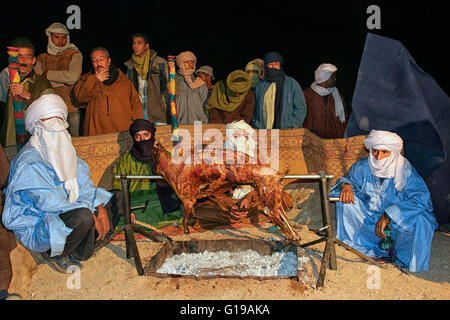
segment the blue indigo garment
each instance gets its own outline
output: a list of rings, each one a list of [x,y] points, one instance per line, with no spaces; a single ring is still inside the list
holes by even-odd
[[[64,187],[64,183],[59,180],[55,171],[48,162],[44,161],[40,154],[31,144],[27,143],[12,161],[8,186],[5,190],[5,202],[2,220],[5,227],[13,231],[17,239],[28,249],[35,252],[43,252],[51,249],[51,256],[58,256],[63,252],[67,236],[71,233],[72,229],[66,227],[58,215],[79,208],[88,208],[93,214],[100,204],[106,205],[113,194],[101,188],[96,188],[90,177],[89,167],[84,161],[77,157],[77,179],[79,186],[79,198],[72,204],[68,202],[68,194]]]
[[[378,247],[379,238],[375,235],[375,225],[384,212],[390,217],[391,235],[399,260],[405,264],[408,270],[414,272],[427,271],[433,235],[438,226],[437,222],[433,214],[433,208],[429,192],[423,180],[413,167],[404,187],[400,191],[396,190],[393,178],[380,178],[373,175],[368,164],[368,157],[359,161],[352,166],[346,176],[339,178],[330,191],[330,196],[339,197],[343,184],[349,184],[353,190],[355,204],[349,203],[336,202],[336,208],[337,238],[341,240],[366,255],[378,257],[387,255],[386,251]]]

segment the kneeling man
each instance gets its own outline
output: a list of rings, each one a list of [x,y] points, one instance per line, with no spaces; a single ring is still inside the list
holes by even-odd
[[[81,266],[80,261],[88,259],[93,255],[96,241],[104,239],[115,227],[120,216],[112,194],[101,188],[96,188],[91,180],[88,165],[77,156],[67,129],[67,107],[60,96],[52,94],[42,96],[30,105],[25,116],[25,125],[28,132],[32,135],[29,141],[20,151],[11,163],[9,183],[5,193],[5,202],[3,214],[3,222],[6,228],[12,230],[19,241],[30,251],[39,252],[57,271],[65,273],[70,265]]]

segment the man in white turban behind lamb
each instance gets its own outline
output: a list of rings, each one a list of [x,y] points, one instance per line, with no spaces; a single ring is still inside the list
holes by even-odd
[[[369,157],[360,160],[351,166],[346,176],[339,178],[329,193],[332,196],[341,198],[336,204],[337,237],[341,240],[364,254],[392,262],[412,272],[427,271],[433,234],[438,225],[433,213],[433,208],[429,191],[423,180],[408,160],[401,155],[403,141],[397,134],[386,131],[372,130],[364,142],[365,146],[369,151]]]
[[[25,128],[32,135],[29,141],[11,161],[9,183],[5,191],[5,202],[2,220],[6,228],[12,230],[17,238],[28,250],[39,253],[59,272],[66,273],[70,265],[81,267],[80,261],[86,260],[93,255],[96,241],[104,239],[116,226],[120,216],[113,195],[102,188],[96,188],[91,180],[88,165],[77,156],[67,129],[67,107],[61,97],[55,94],[47,94],[32,102],[25,115]]]

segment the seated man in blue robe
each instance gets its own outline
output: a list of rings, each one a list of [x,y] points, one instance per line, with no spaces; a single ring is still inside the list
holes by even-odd
[[[427,271],[431,245],[434,232],[438,225],[433,213],[433,208],[429,191],[423,180],[407,159],[400,154],[403,146],[403,141],[397,134],[386,131],[372,130],[369,135],[364,141],[365,146],[369,151],[369,157],[358,161],[350,168],[347,175],[339,179],[330,191],[330,195],[341,199],[336,204],[337,238],[366,255],[380,258],[385,257],[412,272]],[[387,229],[390,233],[391,247],[385,247],[381,245],[380,240],[387,238]]]
[[[67,129],[67,107],[61,97],[52,93],[42,96],[30,105],[25,116],[25,127],[32,137],[11,162],[9,182],[5,192],[5,202],[2,220],[5,227],[13,231],[17,239],[30,251],[39,253],[59,272],[66,273],[69,266],[74,265],[81,267],[80,261],[86,260],[93,255],[96,241],[104,239],[115,227],[120,217],[113,194],[101,188],[96,188],[91,180],[88,165],[77,156]]]

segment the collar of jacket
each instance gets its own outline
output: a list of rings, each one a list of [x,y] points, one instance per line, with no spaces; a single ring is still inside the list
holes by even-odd
[[[151,50],[150,52],[149,71],[147,76],[148,78],[150,74],[156,57],[157,56],[157,52],[155,50]],[[134,64],[132,58],[131,58],[124,63],[126,67],[130,70],[133,70],[134,68]]]
[[[111,64],[109,68],[110,76],[108,80],[103,81],[103,84],[108,85],[110,85],[114,83],[118,78],[119,74],[118,70],[115,66]],[[95,71],[92,67],[91,70],[91,74],[95,74]]]

